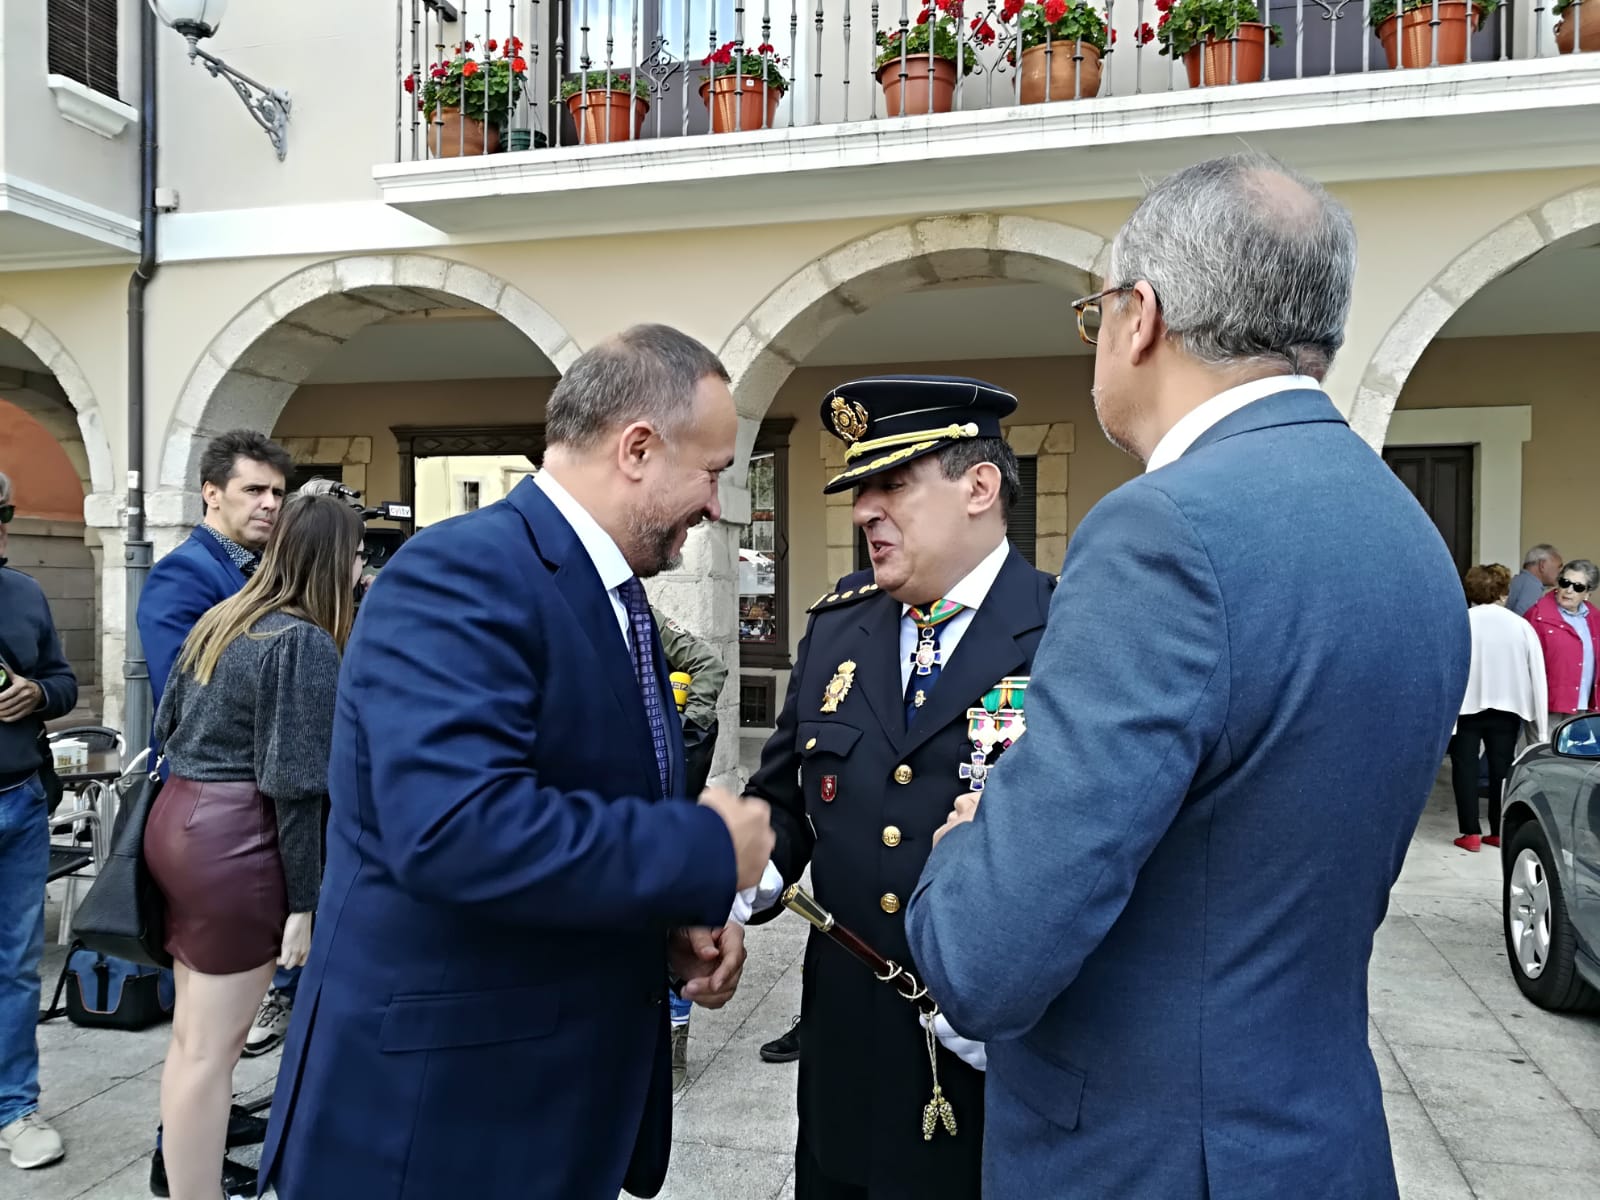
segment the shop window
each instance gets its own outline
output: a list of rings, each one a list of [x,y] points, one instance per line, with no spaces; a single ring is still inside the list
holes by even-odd
[[[741,534],[738,570],[739,584],[739,632],[741,661],[749,665],[781,669],[789,669],[787,482],[788,437],[794,421],[791,417],[762,422],[750,459],[748,482],[751,500],[751,520]]]

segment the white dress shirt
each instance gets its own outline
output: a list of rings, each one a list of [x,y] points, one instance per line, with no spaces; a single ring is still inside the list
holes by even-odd
[[[1010,545],[1004,538],[979,564],[948,591],[942,599],[964,605],[964,609],[939,626],[939,643],[943,663],[948,663],[977,610],[985,601],[1009,553]],[[911,605],[902,605],[902,619],[900,625],[900,655],[901,695],[905,693],[913,668],[912,657],[919,639],[919,631],[910,616]]]
[[[1298,390],[1323,391],[1321,384],[1313,378],[1300,375],[1286,375],[1255,380],[1226,390],[1197,406],[1178,421],[1157,444],[1146,465],[1146,473],[1159,469],[1177,460],[1208,430],[1229,416],[1256,401],[1285,391]]]
[[[542,470],[534,476],[534,481],[569,524],[583,546],[609,596],[621,634],[632,655],[628,629],[628,614],[619,592],[619,587],[635,574],[614,540],[573,496],[548,471]]]

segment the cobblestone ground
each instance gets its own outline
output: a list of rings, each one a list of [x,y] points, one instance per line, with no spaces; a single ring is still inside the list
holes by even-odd
[[[1372,1046],[1381,1075],[1402,1195],[1407,1200],[1581,1200],[1593,1200],[1600,1186],[1600,1019],[1548,1015],[1524,1001],[1508,973],[1500,931],[1498,859],[1456,850],[1447,772],[1440,777],[1377,941],[1371,973]],[[738,998],[720,1013],[696,1012],[692,1026],[689,1083],[677,1096],[673,1166],[663,1193],[668,1200],[785,1200],[792,1195],[795,1066],[762,1064],[757,1047],[786,1029],[798,1006],[803,926],[786,918],[750,932],[750,960]],[[68,1158],[55,1167],[24,1174],[0,1163],[0,1200],[143,1200],[167,1029],[128,1034],[82,1030],[61,1021],[42,1027],[44,1111],[67,1139]],[[271,1057],[241,1064],[235,1085],[246,1102],[268,1096],[278,1061]],[[63,951],[52,944],[43,973],[53,983]]]

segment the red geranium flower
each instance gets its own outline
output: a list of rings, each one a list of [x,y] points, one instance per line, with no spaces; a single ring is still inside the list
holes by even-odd
[[[486,44],[486,50],[492,53],[498,49],[498,42],[494,39],[490,39]]]
[[[410,93],[414,93],[416,86],[416,80],[414,74],[408,74],[403,83],[404,90]]]
[[[1148,22],[1142,23],[1137,33],[1137,41],[1139,45],[1147,45],[1156,38],[1156,31],[1152,28]]]
[[[1164,12],[1169,12],[1173,4],[1173,0],[1155,0],[1155,8],[1159,11]]]
[[[757,47],[757,53],[762,55],[771,54],[775,54],[775,47],[768,43],[763,43]]]
[[[928,23],[931,15],[931,9],[925,7],[918,16],[917,21],[917,25],[924,25]]]
[[[478,73],[479,67],[477,62],[472,60],[468,60],[462,64],[461,73],[464,76],[471,76]]]
[[[1046,0],[1044,7],[1044,14],[1047,22],[1053,24],[1061,20],[1066,13],[1068,7],[1067,0]]]
[[[512,65],[513,71],[519,73],[525,72],[527,68],[527,61],[521,57],[518,57],[513,60]]]

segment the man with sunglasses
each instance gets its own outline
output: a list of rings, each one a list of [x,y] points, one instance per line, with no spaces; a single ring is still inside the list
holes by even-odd
[[[1078,304],[1087,340],[1096,341],[1094,405],[1108,438],[1145,463],[1146,472],[1105,497],[1076,528],[1032,669],[1025,733],[942,827],[910,904],[907,934],[922,980],[957,1033],[988,1046],[983,1194],[1010,1197],[1278,1197],[1395,1200],[1397,1187],[1379,1080],[1367,1037],[1368,966],[1375,934],[1443,756],[1467,683],[1471,640],[1462,586],[1439,532],[1395,475],[1347,424],[1319,383],[1343,341],[1357,249],[1351,216],[1316,184],[1265,157],[1240,155],[1181,170],[1147,194],[1111,246],[1106,290]]]
[[[78,685],[63,653],[42,588],[30,577],[6,566],[10,525],[16,514],[9,477],[0,473],[0,1150],[8,1153],[13,1166],[25,1170],[44,1166],[64,1157],[61,1136],[39,1116],[37,1024],[40,995],[39,971],[44,939],[44,898],[48,869],[49,828],[46,791],[37,774],[48,748],[43,739],[44,722],[68,714],[76,704]]]
[[[1596,668],[1597,651],[1600,647],[1600,613],[1589,600],[1600,581],[1600,569],[1591,560],[1581,559],[1563,564],[1554,590],[1536,602],[1525,615],[1537,634],[1544,657],[1548,690],[1549,728],[1553,737],[1556,726],[1573,715],[1600,709],[1600,672]]]

